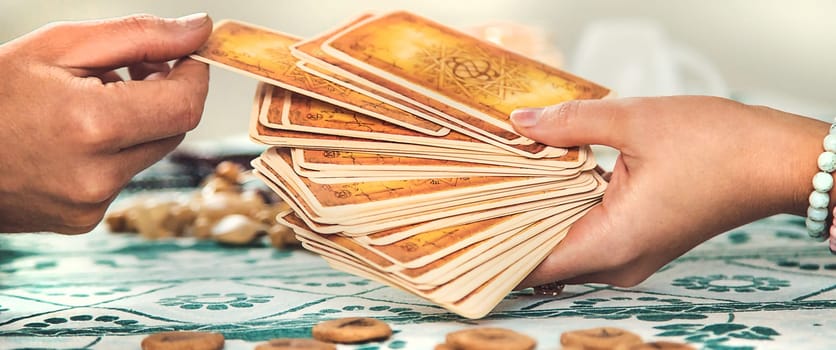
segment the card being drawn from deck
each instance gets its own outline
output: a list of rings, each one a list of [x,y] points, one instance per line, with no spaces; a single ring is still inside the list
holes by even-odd
[[[448,129],[394,107],[302,71],[296,67],[297,59],[290,54],[289,47],[301,40],[294,36],[235,21],[227,20],[217,23],[207,42],[191,57],[197,60],[235,71],[271,84],[335,104],[348,109],[357,111],[401,126],[432,135],[445,135]]]

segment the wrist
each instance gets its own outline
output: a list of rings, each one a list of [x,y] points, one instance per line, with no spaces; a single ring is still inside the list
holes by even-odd
[[[787,202],[788,206],[784,210],[784,212],[801,216],[807,216],[811,193],[814,193],[813,179],[820,171],[817,160],[824,150],[823,141],[829,132],[830,124],[816,120],[805,118],[804,122],[796,135],[797,142],[796,147],[790,148],[789,152],[797,151],[793,162],[788,162],[788,166],[794,170],[787,182],[792,187],[790,191],[791,197]],[[830,200],[826,208],[827,212],[831,213],[836,202],[836,191],[830,190],[825,193]]]

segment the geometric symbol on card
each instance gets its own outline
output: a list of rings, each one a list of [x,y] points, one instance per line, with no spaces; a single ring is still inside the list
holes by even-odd
[[[518,72],[520,67],[507,57],[503,56],[497,57],[481,50],[477,46],[464,49],[440,45],[428,48],[422,53],[420,60],[423,65],[422,70],[428,73],[433,80],[431,84],[443,90],[454,89],[459,93],[472,97],[478,95],[492,96],[497,99],[504,99],[510,92],[527,92],[529,88],[527,83]]]

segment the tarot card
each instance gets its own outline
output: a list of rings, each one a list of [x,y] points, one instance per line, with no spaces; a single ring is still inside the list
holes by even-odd
[[[289,47],[301,40],[294,36],[235,21],[226,20],[217,23],[207,42],[191,57],[197,60],[235,71],[268,83],[335,104],[347,109],[352,110],[414,130],[432,135],[445,135],[448,129],[394,107],[302,71],[296,67],[296,59],[290,53]]]
[[[440,24],[407,12],[399,11],[367,19],[327,39],[321,47],[325,53],[387,81],[386,87],[395,89],[402,87],[399,92],[414,100],[423,98],[439,101],[469,115],[475,116],[483,122],[509,132],[514,132],[509,120],[510,113],[517,108],[547,106],[574,99],[602,98],[609,94],[609,90],[598,85]],[[508,138],[503,138],[506,143],[511,142]]]
[[[266,152],[261,158],[268,171],[273,172],[278,179],[286,183],[322,218],[334,216],[342,223],[351,223],[353,218],[358,219],[391,215],[400,216],[429,209],[509,196],[517,193],[552,188],[576,188],[581,184],[595,184],[592,176],[586,173],[578,175],[577,181],[569,181],[544,177],[498,177],[494,176],[427,179],[417,179],[374,181],[357,181],[357,179],[347,179],[342,182],[333,182],[323,183],[297,176],[290,165],[292,161],[288,151],[275,147],[272,152]]]
[[[380,153],[331,150],[291,149],[293,163],[297,173],[305,172],[307,177],[353,177],[357,174],[396,174],[411,175],[429,173],[439,174],[443,173],[454,174],[476,174],[502,176],[550,176],[554,177],[569,176],[574,177],[580,171],[591,170],[594,164],[586,164],[581,168],[553,169],[547,170],[486,164],[461,160],[450,160],[391,155]]]
[[[271,106],[262,110],[259,120],[262,124],[277,129],[362,138],[380,141],[403,143],[469,150],[488,153],[511,154],[510,151],[480,141],[457,132],[450,132],[442,136],[432,136],[411,130],[374,118],[319,100],[279,88],[272,88],[268,96]]]
[[[601,185],[591,174],[581,174],[578,180],[570,181],[559,181],[553,184],[537,184],[487,193],[478,192],[434,203],[415,201],[407,201],[403,206],[381,206],[376,203],[365,203],[372,207],[367,211],[349,215],[339,212],[337,216],[333,216],[329,213],[324,214],[305,199],[296,185],[283,178],[262,159],[259,159],[252,164],[261,174],[272,189],[298,212],[312,228],[321,233],[333,233],[344,232],[361,235],[406,225],[458,215],[499,208],[524,203],[541,201],[552,198],[563,197],[589,192]]]

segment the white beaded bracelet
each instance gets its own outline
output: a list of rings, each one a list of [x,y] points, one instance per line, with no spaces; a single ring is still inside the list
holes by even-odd
[[[829,191],[834,188],[834,180],[832,174],[836,168],[836,120],[831,126],[829,134],[824,138],[823,143],[824,152],[820,154],[817,161],[820,172],[816,173],[812,180],[814,190],[809,197],[809,206],[807,212],[806,227],[809,235],[813,238],[823,241],[829,237],[829,230],[827,230],[826,220],[829,213],[828,208],[830,201]]]

